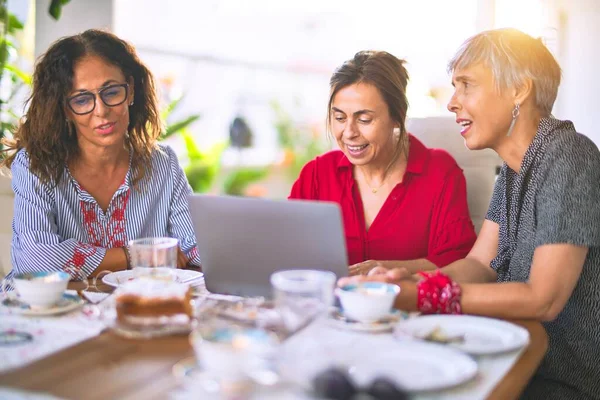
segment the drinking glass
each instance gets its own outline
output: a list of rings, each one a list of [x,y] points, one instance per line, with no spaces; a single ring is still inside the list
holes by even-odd
[[[129,241],[129,250],[131,266],[134,272],[134,277],[148,276],[155,278],[170,280],[175,280],[175,275],[174,271],[177,266],[178,244],[178,240],[174,238],[162,237],[157,237],[153,238],[143,238]]]
[[[233,308],[243,314],[248,310],[245,302],[227,304],[212,300],[205,300],[198,310],[197,315],[197,324],[190,337],[191,343],[202,372],[197,378],[197,383],[204,392],[218,394],[223,398],[246,398],[254,389],[255,383],[270,385],[276,383],[278,376],[270,364],[272,356],[278,345],[278,337],[272,332],[259,326],[254,319],[237,319],[226,311]]]
[[[290,336],[307,326],[313,321],[326,313],[333,304],[336,275],[330,271],[310,270],[284,270],[273,273],[270,278],[273,289],[275,307],[279,314],[282,326],[285,331],[285,336]]]

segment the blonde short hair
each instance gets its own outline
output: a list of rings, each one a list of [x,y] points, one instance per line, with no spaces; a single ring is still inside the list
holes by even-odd
[[[450,73],[458,69],[464,69],[477,64],[482,64],[490,68],[498,91],[522,85],[525,79],[531,79],[535,96],[535,104],[543,116],[550,116],[556,98],[561,78],[561,69],[554,57],[540,39],[536,39],[518,30],[510,28],[485,31],[475,35],[465,41],[448,64],[448,69]]]

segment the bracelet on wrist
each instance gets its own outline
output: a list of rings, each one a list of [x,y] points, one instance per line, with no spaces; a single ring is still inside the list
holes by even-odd
[[[424,314],[462,314],[461,301],[462,290],[458,284],[449,277],[438,270],[432,273],[419,272],[423,279],[417,283],[417,307],[420,312]]]

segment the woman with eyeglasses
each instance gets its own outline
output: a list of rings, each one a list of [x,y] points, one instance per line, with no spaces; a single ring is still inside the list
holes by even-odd
[[[80,34],[60,39],[51,46],[35,67],[32,91],[26,116],[11,140],[5,140],[2,165],[11,169],[15,213],[13,224],[12,254],[13,274],[47,270],[64,270],[80,278],[106,271],[124,270],[129,267],[128,241],[136,238],[166,236],[177,238],[179,243],[178,267],[200,265],[187,199],[191,189],[174,153],[170,148],[156,143],[162,129],[152,74],[139,59],[133,47],[113,34],[97,30],[89,30]]]

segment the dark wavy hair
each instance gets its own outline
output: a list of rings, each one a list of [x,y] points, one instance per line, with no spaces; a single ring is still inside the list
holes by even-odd
[[[400,134],[397,148],[395,152],[394,159],[401,154],[408,152],[408,136],[406,131],[405,122],[409,104],[406,94],[407,85],[409,78],[407,70],[404,66],[405,61],[400,59],[385,51],[359,51],[352,59],[348,60],[335,70],[330,79],[330,93],[327,112],[327,130],[331,128],[331,109],[334,97],[341,89],[354,84],[363,83],[370,84],[377,88],[388,107],[390,118],[400,126]]]
[[[34,70],[32,92],[27,101],[29,108],[12,138],[3,140],[4,147],[2,165],[10,168],[19,150],[25,149],[29,155],[30,169],[43,183],[58,184],[68,163],[79,155],[79,148],[77,138],[69,124],[65,110],[68,93],[72,90],[75,64],[85,56],[99,56],[107,62],[120,68],[127,80],[133,80],[134,88],[134,103],[129,109],[129,122],[126,142],[133,149],[132,166],[132,177],[134,183],[138,182],[151,166],[150,159],[162,130],[162,125],[158,108],[154,80],[151,73],[138,57],[133,46],[111,33],[99,30],[91,29],[79,34],[63,38],[53,43],[47,51],[38,61]]]

